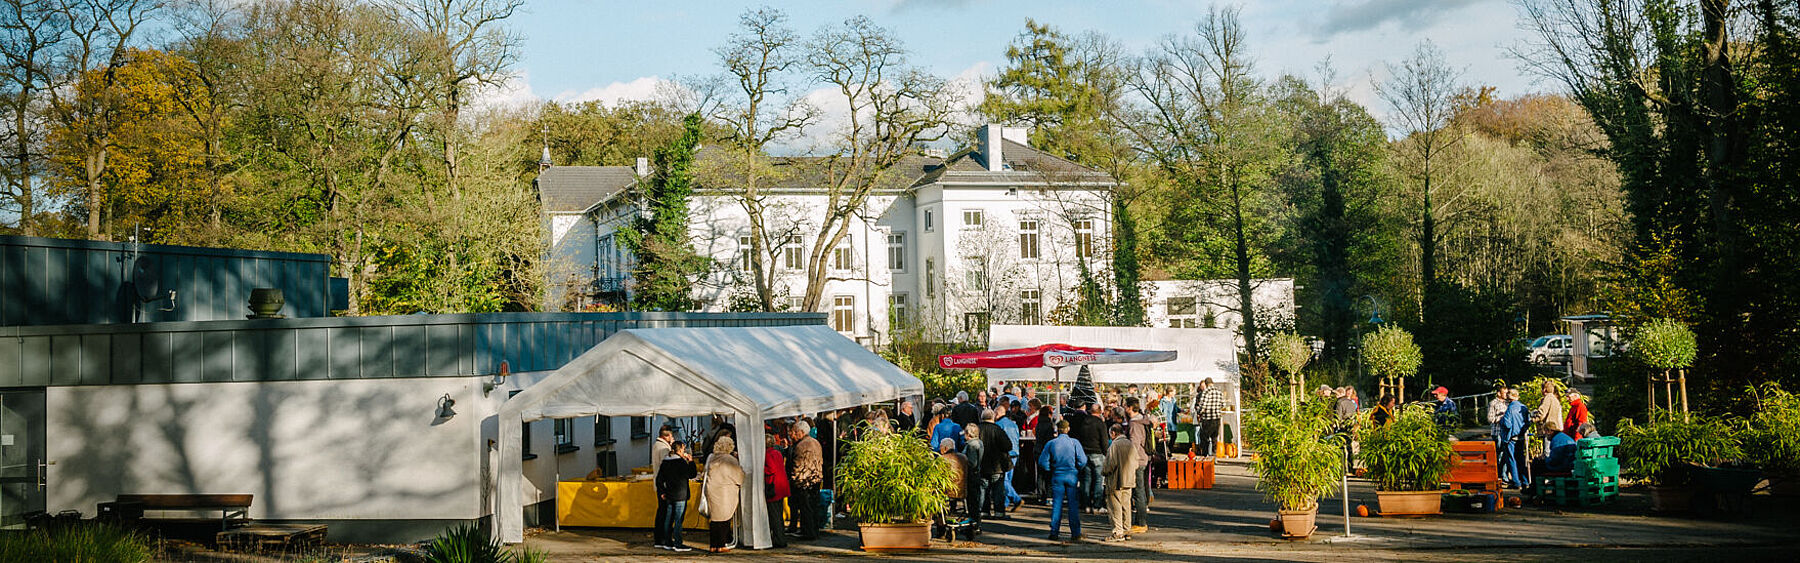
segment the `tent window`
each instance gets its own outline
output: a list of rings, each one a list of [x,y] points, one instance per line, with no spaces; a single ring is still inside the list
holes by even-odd
[[[612,431],[612,422],[611,417],[605,416],[596,416],[594,433],[596,446],[609,446],[615,442]]]
[[[630,425],[631,439],[636,440],[647,438],[651,435],[648,429],[649,421],[649,417],[633,416],[630,421]]]

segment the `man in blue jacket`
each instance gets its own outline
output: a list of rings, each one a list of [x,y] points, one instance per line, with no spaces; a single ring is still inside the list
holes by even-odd
[[[1059,528],[1062,519],[1066,516],[1073,541],[1080,541],[1083,537],[1080,528],[1080,497],[1078,479],[1079,472],[1088,462],[1088,457],[1080,442],[1068,436],[1070,426],[1067,420],[1056,423],[1057,436],[1046,444],[1039,458],[1040,468],[1051,474],[1050,483],[1052,494],[1050,533],[1047,537],[1053,541],[1060,541]]]
[[[1507,403],[1506,408],[1497,424],[1497,447],[1497,461],[1501,481],[1513,487],[1522,487],[1527,486],[1520,461],[1531,413],[1528,407],[1518,399],[1518,391],[1508,387],[1501,390]]]
[[[1022,502],[1022,498],[1017,492],[1013,484],[1013,474],[1020,454],[1021,436],[1021,431],[1017,423],[1009,415],[1014,407],[1014,403],[1002,401],[998,413],[998,420],[994,423],[1000,427],[1010,440],[1011,449],[1008,453],[1011,462],[1006,470],[1003,483],[1005,494],[1005,510],[1012,513]]]
[[[966,445],[964,434],[964,425],[956,423],[951,417],[951,408],[947,406],[940,406],[937,413],[941,420],[933,427],[930,444],[941,444],[943,439],[948,438],[952,439],[958,452],[962,451]]]

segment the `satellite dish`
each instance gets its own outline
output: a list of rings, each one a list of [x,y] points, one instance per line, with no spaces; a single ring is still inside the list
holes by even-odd
[[[130,280],[140,301],[147,302],[158,300],[164,298],[160,287],[159,270],[158,265],[153,257],[147,256],[139,256],[134,260],[131,272]]]

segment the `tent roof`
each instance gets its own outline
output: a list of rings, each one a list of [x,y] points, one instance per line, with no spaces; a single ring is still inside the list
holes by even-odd
[[[778,417],[852,407],[922,393],[921,381],[826,326],[811,325],[782,327],[726,327],[634,329],[621,331],[510,400],[524,421],[597,415],[616,416],[687,416],[735,412],[762,412],[764,417]]]
[[[1176,350],[1177,358],[1169,363],[1090,365],[1095,383],[1195,383],[1205,378],[1237,384],[1239,377],[1234,333],[1228,329],[1129,327],[1091,327],[1012,325],[994,325],[990,327],[989,349],[994,350],[1035,346],[1051,342],[1060,342],[1078,346],[1162,350]],[[1022,369],[990,369],[987,376],[990,381],[1051,381],[1055,372],[1048,368],[1026,368]],[[1061,375],[1064,382],[1074,382],[1078,368],[1064,368]]]

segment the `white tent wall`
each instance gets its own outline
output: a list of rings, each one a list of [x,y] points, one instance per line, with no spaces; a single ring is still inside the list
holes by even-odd
[[[738,456],[746,474],[740,500],[739,539],[755,549],[771,546],[762,491],[763,420],[847,408],[923,392],[920,381],[826,326],[783,327],[642,329],[621,331],[504,403],[496,415],[499,437],[499,471],[495,472],[496,537],[512,544],[523,540],[520,424],[541,419],[592,416],[694,416],[730,413],[737,428]]]
[[[1033,325],[992,325],[990,329],[988,349],[993,350],[1023,348],[1055,343],[1089,347],[1150,350],[1175,350],[1178,358],[1169,362],[1134,364],[1109,364],[1088,366],[1095,384],[1196,384],[1208,378],[1223,386],[1231,412],[1226,414],[1226,422],[1231,426],[1234,443],[1241,444],[1241,382],[1235,332],[1229,329],[1205,328],[1115,327],[1052,326]],[[1052,368],[987,369],[987,383],[1025,381],[1072,383],[1081,369],[1076,365],[1062,368],[1060,376]]]

